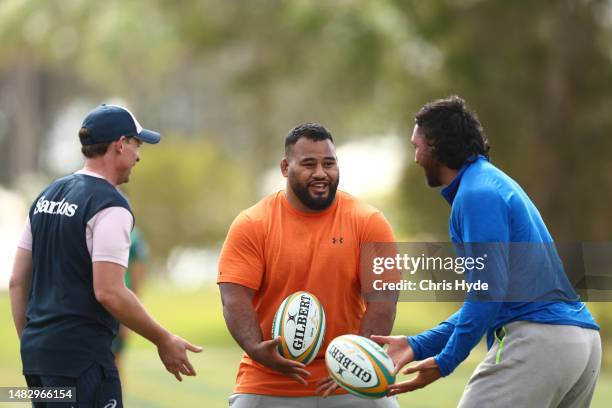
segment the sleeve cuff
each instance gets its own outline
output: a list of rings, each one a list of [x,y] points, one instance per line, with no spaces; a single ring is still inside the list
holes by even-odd
[[[451,362],[447,361],[449,359],[445,359],[442,355],[442,353],[441,353],[434,357],[435,362],[438,365],[439,371],[442,377],[445,377],[449,375],[454,371],[457,366],[458,365],[453,366]]]
[[[128,262],[121,258],[110,255],[99,255],[92,258],[92,264],[96,262],[108,262],[117,264],[125,268],[129,267],[128,266]]]
[[[237,276],[223,273],[217,276],[216,284],[225,283],[231,283],[240,285],[255,290],[259,290],[260,284],[251,281],[242,277]]]
[[[415,361],[419,361],[423,359],[422,356],[421,348],[418,342],[415,337],[416,336],[408,336],[407,339],[408,344],[409,344],[413,351]]]
[[[32,245],[26,243],[20,242],[17,244],[17,248],[18,248],[32,252]]]

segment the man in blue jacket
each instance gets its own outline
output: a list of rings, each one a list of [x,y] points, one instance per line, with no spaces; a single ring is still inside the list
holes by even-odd
[[[471,245],[502,245],[501,253],[509,253],[514,246],[524,246],[529,252],[529,257],[510,256],[497,264],[491,282],[504,290],[513,290],[512,298],[466,299],[459,310],[435,328],[415,336],[372,336],[377,342],[390,344],[389,352],[398,370],[411,361],[422,361],[405,370],[405,374],[416,373],[415,378],[390,386],[390,395],[416,390],[452,373],[486,334],[489,352],[470,379],[460,402],[459,407],[583,407],[589,405],[599,376],[601,357],[601,343],[598,327],[585,304],[581,302],[569,284],[549,233],[536,207],[517,183],[489,162],[487,138],[475,114],[469,111],[462,99],[456,96],[428,103],[418,112],[411,141],[415,148],[415,161],[423,168],[429,187],[444,186],[441,193],[451,206],[449,229],[451,240],[456,246],[465,248]],[[526,263],[538,258],[544,259],[546,268],[532,268]],[[547,287],[538,289],[547,296],[534,296],[533,290],[542,280]]]

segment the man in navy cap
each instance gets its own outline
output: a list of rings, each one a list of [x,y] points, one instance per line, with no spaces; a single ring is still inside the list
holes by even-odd
[[[117,333],[119,321],[155,344],[163,364],[180,381],[181,375],[194,376],[195,372],[185,351],[200,352],[200,348],[167,331],[150,316],[138,299],[124,284],[124,275],[128,263],[130,234],[135,222],[129,204],[115,187],[128,181],[131,170],[140,159],[139,148],[142,143],[157,144],[160,140],[159,133],[142,128],[130,111],[117,105],[101,105],[87,115],[79,132],[85,164],[81,170],[52,182],[36,199],[31,208],[17,251],[10,283],[10,293],[13,317],[20,341],[24,376],[29,387],[75,387],[78,406],[122,407],[121,385],[111,350],[111,342]],[[35,403],[35,407],[46,407],[45,403]]]

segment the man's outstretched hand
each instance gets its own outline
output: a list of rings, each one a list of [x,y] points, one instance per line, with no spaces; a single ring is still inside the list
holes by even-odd
[[[393,374],[396,375],[402,367],[414,360],[414,353],[406,336],[385,336],[373,335],[369,337],[380,345],[388,345],[386,352],[392,360],[394,364],[394,369]]]
[[[441,378],[439,368],[434,358],[431,357],[405,369],[402,374],[408,374],[417,373],[415,378],[391,385],[388,390],[388,395],[393,395],[413,391],[424,387]],[[372,335],[371,339],[381,345],[388,345],[387,352],[395,365],[394,370],[395,376],[407,364],[411,363],[414,359],[414,353],[406,336],[382,336]]]
[[[174,375],[178,381],[182,381],[181,374],[187,376],[195,376],[196,372],[188,358],[187,351],[198,353],[202,351],[202,347],[196,346],[190,343],[178,336],[169,333],[157,346],[158,348],[158,353],[162,362],[168,371]]]
[[[304,377],[308,377],[312,374],[305,369],[305,365],[299,362],[287,359],[281,356],[277,350],[282,338],[278,337],[274,339],[262,341],[249,350],[248,355],[254,360],[265,366],[292,378],[299,383],[306,386],[307,382]]]
[[[394,384],[390,386],[388,395],[394,395],[402,393],[414,391],[418,389],[423,388],[441,378],[439,368],[434,358],[432,357],[424,360],[413,366],[407,368],[402,372],[405,374],[417,373],[416,377],[409,380]]]

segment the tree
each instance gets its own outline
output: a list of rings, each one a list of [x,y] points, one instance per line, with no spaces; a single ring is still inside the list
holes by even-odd
[[[610,35],[610,25],[601,16],[610,11],[608,3],[597,1],[567,1],[547,2],[515,1],[459,2],[439,0],[430,2],[395,2],[423,39],[438,48],[444,60],[436,73],[437,85],[428,89],[429,99],[459,94],[477,111],[491,142],[493,161],[518,181],[537,204],[553,234],[558,240],[606,239],[612,226],[608,209],[612,193],[609,153],[612,143],[605,130],[612,128],[612,116],[604,113],[612,98],[609,85],[612,81],[609,52],[606,43]],[[418,169],[407,170],[405,187],[408,209],[429,208],[420,196],[422,187],[409,190]],[[443,232],[439,223],[431,219],[431,213],[424,217]],[[416,230],[427,227],[421,223]]]

